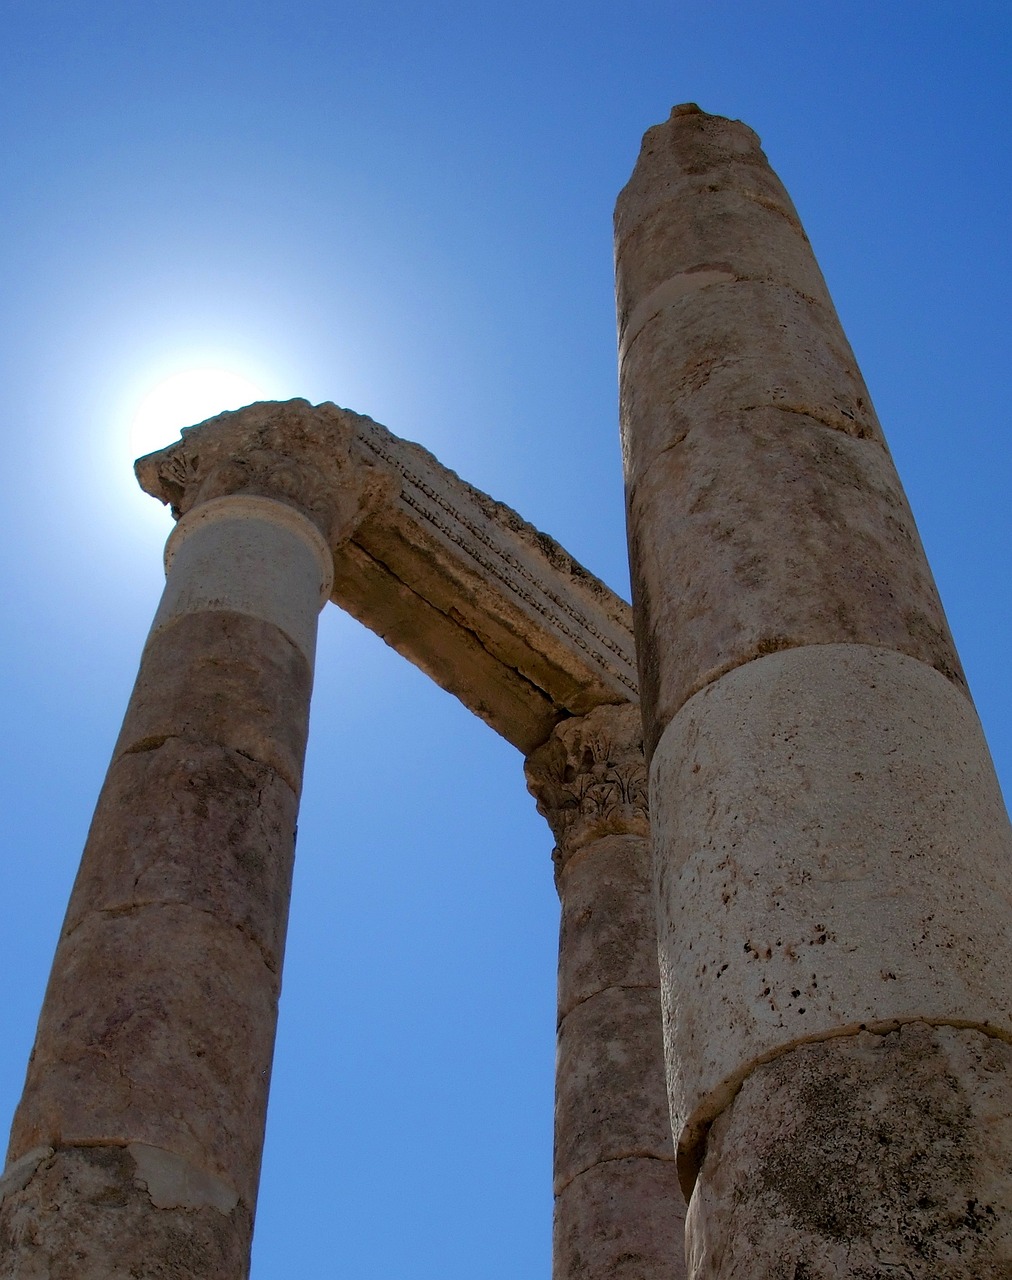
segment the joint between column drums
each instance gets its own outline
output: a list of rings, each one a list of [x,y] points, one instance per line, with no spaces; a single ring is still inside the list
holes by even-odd
[[[794,1040],[754,1059],[715,1089],[686,1121],[676,1142],[676,1158],[679,1182],[687,1203],[690,1199],[706,1153],[707,1138],[712,1125],[733,1102],[747,1080],[757,1069],[786,1055],[798,1048],[866,1034],[884,1036],[894,1033],[904,1026],[921,1024],[935,1028],[948,1027],[958,1030],[971,1030],[1004,1043],[1012,1044],[1012,1034],[991,1023],[921,1015],[909,1015],[892,1019],[853,1024]]]
[[[569,1015],[599,996],[610,991],[658,991],[658,1002],[660,989],[658,983],[609,983],[594,990],[568,1007],[565,1014],[558,1019],[557,1027],[561,1027],[562,1024]]]
[[[556,1198],[584,1176],[597,1170],[607,1165],[625,1161],[652,1161],[662,1165],[674,1164],[676,1158],[673,1150],[670,1157],[658,1155],[654,1152],[632,1149],[614,1155],[605,1157],[579,1169],[564,1181],[557,1184],[553,1190],[553,1194]]]

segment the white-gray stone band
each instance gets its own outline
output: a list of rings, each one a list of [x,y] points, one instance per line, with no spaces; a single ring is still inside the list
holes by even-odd
[[[963,694],[932,668],[895,651],[856,645],[821,645],[786,650],[738,667],[691,698],[669,724],[654,751],[651,771],[661,960],[672,1112],[683,1153],[688,1157],[754,1067],[801,1043],[865,1030],[886,1031],[911,1021],[969,1027],[1012,1041],[1012,1005],[999,996],[1012,988],[1012,831],[977,715]]]
[[[301,650],[311,665],[315,660],[317,615],[329,598],[333,584],[333,556],[321,532],[308,518],[290,505],[268,498],[245,494],[219,497],[191,509],[174,527],[165,548],[166,586],[152,626],[155,635],[181,616],[213,609],[247,615],[275,625]]]

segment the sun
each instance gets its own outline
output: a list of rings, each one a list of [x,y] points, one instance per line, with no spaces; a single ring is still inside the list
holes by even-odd
[[[145,393],[137,408],[130,425],[129,438],[132,456],[138,457],[169,445],[178,437],[181,428],[195,424],[226,410],[236,409],[256,401],[271,398],[264,388],[248,377],[223,368],[201,367],[181,371],[163,379]]]

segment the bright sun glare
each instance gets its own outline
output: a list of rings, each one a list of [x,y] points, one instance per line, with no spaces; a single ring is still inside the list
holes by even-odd
[[[130,442],[134,458],[170,445],[177,438],[181,428],[200,422],[223,411],[238,408],[255,401],[270,398],[263,388],[245,376],[223,369],[210,367],[189,369],[166,378],[147,392],[137,409],[130,426]]]

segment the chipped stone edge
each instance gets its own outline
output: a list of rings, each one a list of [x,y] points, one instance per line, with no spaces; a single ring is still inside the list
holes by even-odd
[[[31,1149],[12,1163],[4,1172],[0,1180],[0,1205],[10,1195],[23,1190],[29,1183],[40,1166],[55,1154],[55,1148],[44,1144]]]
[[[892,1034],[905,1025],[920,1023],[932,1027],[950,1027],[956,1030],[971,1030],[993,1039],[1012,1045],[1012,1034],[993,1023],[915,1013],[887,1019],[851,1023],[794,1039],[753,1058],[711,1090],[687,1119],[676,1142],[676,1158],[679,1180],[686,1202],[690,1199],[703,1163],[709,1131],[715,1122],[730,1106],[748,1078],[758,1069],[804,1046],[830,1042],[836,1039],[853,1038],[865,1033],[883,1037]]]
[[[146,1191],[153,1205],[160,1209],[197,1209],[210,1207],[225,1215],[230,1214],[237,1206],[240,1198],[237,1190],[217,1176],[196,1166],[177,1154],[142,1142],[131,1142],[126,1147],[136,1166],[135,1183]]]

